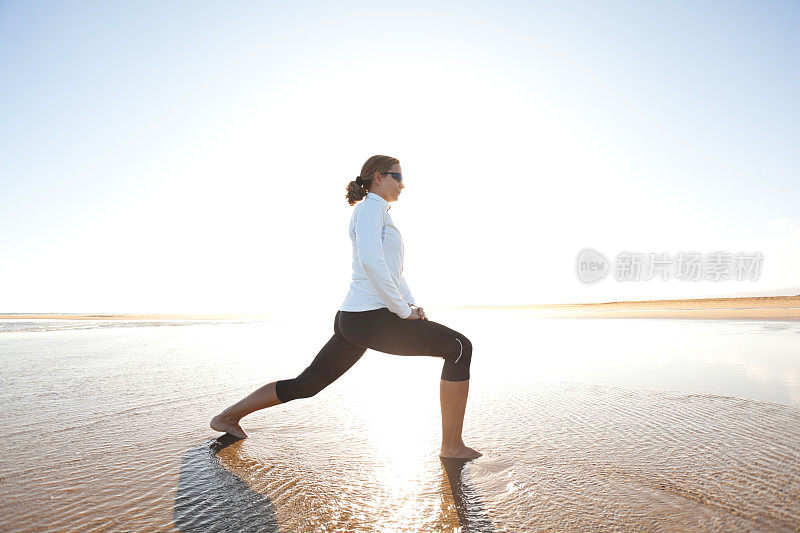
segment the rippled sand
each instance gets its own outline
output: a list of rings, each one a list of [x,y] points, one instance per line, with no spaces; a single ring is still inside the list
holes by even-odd
[[[255,413],[242,422],[251,437],[244,441],[225,440],[206,426],[211,416],[258,385],[298,374],[326,341],[334,314],[254,323],[224,323],[11,332],[0,334],[1,393],[7,442],[0,464],[1,530],[362,531],[494,531],[604,529],[680,531],[795,530],[800,526],[800,401],[797,359],[800,325],[717,321],[539,320],[515,312],[453,311],[430,317],[470,335],[476,348],[464,439],[486,455],[473,462],[442,461],[437,457],[440,432],[437,391],[441,361],[368,352],[355,367],[319,395]]]

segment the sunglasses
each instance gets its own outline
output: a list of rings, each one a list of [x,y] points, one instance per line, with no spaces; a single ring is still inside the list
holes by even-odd
[[[397,181],[402,183],[403,179],[402,175],[401,173],[391,172],[381,172],[382,176],[387,174],[393,177]]]

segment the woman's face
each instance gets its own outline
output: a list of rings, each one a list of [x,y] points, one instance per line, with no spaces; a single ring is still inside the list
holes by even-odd
[[[398,201],[401,190],[405,187],[402,182],[399,182],[389,174],[379,174],[374,177],[374,182],[376,185],[374,192],[382,197],[389,202]],[[388,172],[402,174],[401,164],[397,163],[390,168]]]

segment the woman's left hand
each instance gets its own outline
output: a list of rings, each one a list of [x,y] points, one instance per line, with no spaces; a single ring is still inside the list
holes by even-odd
[[[424,311],[424,309],[413,304],[408,303],[408,304],[412,309],[417,308],[420,316],[420,319],[424,320],[428,320],[427,316]]]

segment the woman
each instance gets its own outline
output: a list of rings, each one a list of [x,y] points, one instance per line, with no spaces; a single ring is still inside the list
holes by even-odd
[[[307,368],[295,378],[270,382],[213,418],[210,424],[212,429],[243,438],[248,437],[239,424],[240,419],[254,411],[296,399],[313,396],[337,379],[359,360],[368,348],[390,354],[440,357],[444,359],[440,383],[440,396],[443,434],[440,457],[474,459],[483,455],[464,444],[461,434],[468,393],[472,344],[464,335],[441,324],[429,321],[422,307],[418,307],[402,274],[404,249],[402,237],[389,216],[390,203],[397,201],[404,186],[399,161],[391,157],[379,155],[368,159],[363,166],[360,175],[348,185],[346,198],[351,206],[363,199],[356,207],[351,218],[349,232],[353,248],[353,273],[350,291],[335,316],[333,335]]]

